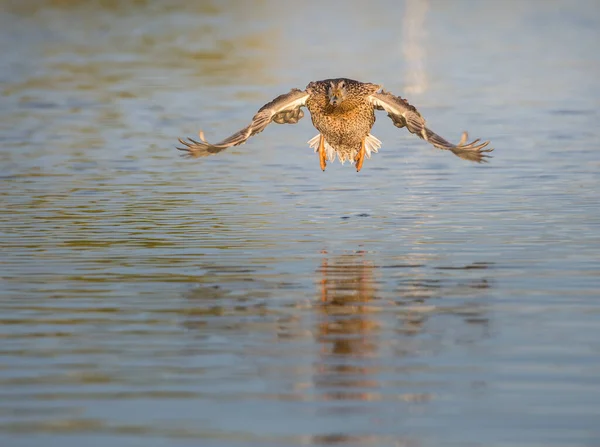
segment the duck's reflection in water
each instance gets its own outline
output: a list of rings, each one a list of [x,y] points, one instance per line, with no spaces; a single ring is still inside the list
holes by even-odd
[[[409,258],[406,263],[380,266],[373,262],[369,253],[359,251],[330,257],[326,252],[317,271],[317,298],[314,305],[316,322],[313,333],[319,352],[313,368],[312,384],[322,405],[319,411],[321,415],[352,417],[359,414],[375,421],[381,421],[390,417],[389,413],[412,415],[426,410],[434,400],[441,384],[452,380],[432,358],[456,346],[462,349],[486,337],[489,323],[482,297],[489,286],[485,271],[491,264],[481,263],[458,267],[428,266],[425,258],[422,263]],[[338,433],[330,440],[326,437],[319,437],[315,444],[340,443],[339,437],[361,445],[380,444],[385,441],[379,436],[353,436],[350,429],[346,437]],[[471,373],[472,366],[458,364],[451,368]],[[408,440],[393,439],[399,445],[416,445]],[[473,385],[466,379],[466,389],[481,387],[481,382]],[[379,400],[376,406],[367,403]]]
[[[380,382],[386,362],[382,360],[380,347],[385,336],[381,317],[382,305],[378,292],[381,272],[365,252],[360,251],[329,257],[326,252],[317,273],[318,283],[318,298],[315,305],[316,319],[315,339],[319,347],[319,354],[313,369],[313,386],[322,405],[318,411],[319,415],[327,419],[331,417],[334,424],[341,418],[348,421],[342,430],[332,430],[333,433],[312,437],[313,445],[383,445],[418,446],[418,442],[399,434],[391,436],[378,433],[377,426],[385,415],[383,407],[370,405],[369,402],[385,400],[381,390],[385,385]],[[355,418],[361,421],[355,427],[350,421]]]
[[[369,305],[375,294],[376,288],[374,264],[366,259],[362,252],[324,259],[319,269],[320,304],[317,305],[318,319],[316,335],[320,346],[320,358],[317,364],[314,385],[323,391],[322,397],[329,400],[357,400],[366,401],[374,398],[372,391],[378,389],[378,382],[372,378],[377,371],[377,362],[372,360],[378,356],[378,345],[379,325]]]

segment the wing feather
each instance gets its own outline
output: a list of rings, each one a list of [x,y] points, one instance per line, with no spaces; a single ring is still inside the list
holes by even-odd
[[[412,133],[418,136],[431,144],[438,149],[449,150],[461,158],[472,161],[479,162],[483,162],[490,156],[486,154],[494,150],[491,148],[487,148],[489,141],[479,143],[479,139],[474,140],[473,142],[467,143],[468,136],[467,132],[463,132],[460,142],[456,146],[426,127],[426,121],[414,106],[413,106],[405,99],[385,91],[369,95],[369,100],[375,109],[386,111],[395,126],[400,128],[405,127]]]
[[[279,96],[259,109],[249,125],[220,142],[215,144],[211,144],[206,141],[202,131],[199,132],[200,142],[190,138],[186,140],[179,138],[179,142],[185,147],[177,147],[178,150],[185,151],[188,155],[196,157],[211,155],[222,151],[232,146],[240,145],[244,143],[252,136],[261,132],[273,121],[280,124],[286,123],[291,124],[297,123],[304,115],[300,107],[304,106],[309,95],[307,92],[297,89],[293,89],[288,93]]]

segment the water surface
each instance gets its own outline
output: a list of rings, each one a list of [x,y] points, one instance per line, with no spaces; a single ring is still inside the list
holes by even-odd
[[[311,1],[293,5],[272,1],[242,2],[4,2],[0,22],[0,280],[0,442],[7,446],[77,446],[81,445],[208,446],[590,446],[600,444],[600,305],[599,108],[600,104],[600,9],[595,1],[492,2],[406,0],[357,2],[344,9],[331,2]],[[432,148],[379,115],[373,132],[384,144],[357,175],[353,167],[330,164],[324,174],[306,142],[317,133],[306,118],[294,127],[273,125],[245,145],[202,160],[181,159],[174,149],[177,136],[195,136],[200,128],[214,141],[246,125],[256,109],[277,95],[313,80],[339,76],[380,83],[418,106],[435,132],[456,141],[463,129],[493,142],[495,158],[487,165],[475,165]]]

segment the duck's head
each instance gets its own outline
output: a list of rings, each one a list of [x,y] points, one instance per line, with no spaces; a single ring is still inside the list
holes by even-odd
[[[331,81],[328,90],[329,105],[336,106],[340,105],[347,95],[346,84],[344,80],[340,80],[338,81]]]

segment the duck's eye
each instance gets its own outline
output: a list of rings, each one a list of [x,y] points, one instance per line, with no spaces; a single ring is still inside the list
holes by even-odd
[[[339,88],[344,88],[345,86],[345,82],[343,81],[342,80],[339,84]]]

